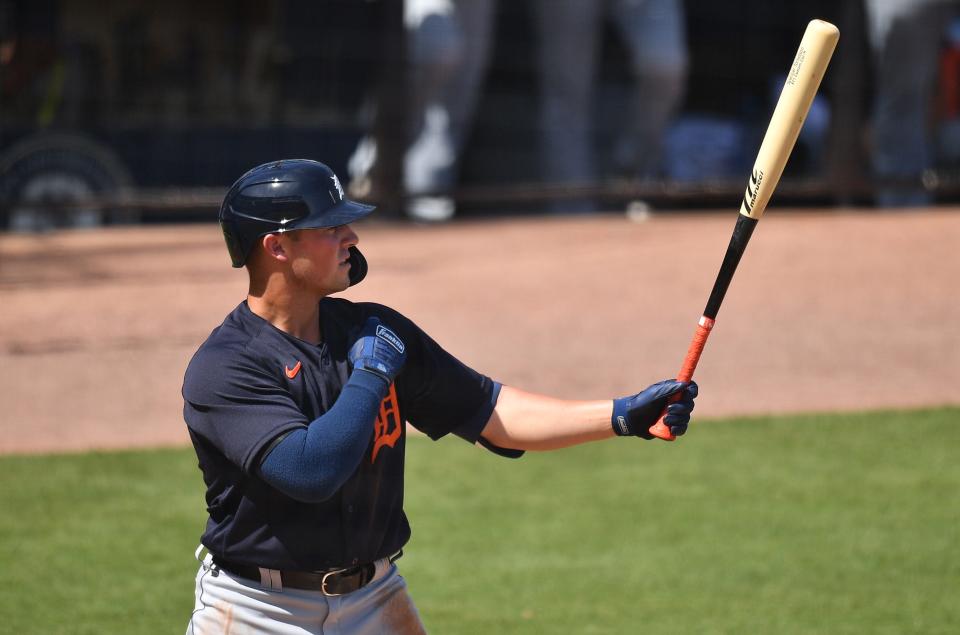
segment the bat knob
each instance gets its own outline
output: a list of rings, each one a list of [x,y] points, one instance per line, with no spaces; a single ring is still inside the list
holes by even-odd
[[[648,432],[655,437],[667,441],[674,441],[676,438],[671,432],[670,428],[664,423],[662,418],[647,430]]]

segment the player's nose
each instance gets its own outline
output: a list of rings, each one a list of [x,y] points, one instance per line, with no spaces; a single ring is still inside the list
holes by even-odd
[[[348,224],[343,227],[342,243],[347,247],[355,246],[359,241],[359,237],[350,224]]]

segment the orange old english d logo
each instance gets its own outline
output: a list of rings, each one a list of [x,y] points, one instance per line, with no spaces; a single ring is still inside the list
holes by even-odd
[[[402,435],[403,422],[400,416],[395,386],[391,383],[388,395],[382,401],[379,413],[374,425],[374,441],[371,459],[371,463],[375,462],[380,449],[384,447],[393,448]]]

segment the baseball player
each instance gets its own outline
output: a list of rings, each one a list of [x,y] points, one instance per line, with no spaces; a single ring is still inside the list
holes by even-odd
[[[218,216],[233,266],[248,268],[249,294],[204,341],[186,370],[183,388],[185,418],[205,482],[209,518],[197,552],[196,602],[186,633],[424,633],[424,629],[395,563],[411,533],[403,508],[405,421],[435,440],[451,433],[505,457],[519,457],[527,450],[546,450],[616,436],[650,438],[647,429],[667,407],[666,422],[677,435],[685,433],[698,387],[667,379],[629,397],[603,401],[566,401],[528,393],[495,381],[458,361],[407,318],[386,306],[329,297],[363,280],[368,270],[351,223],[370,214],[374,208],[345,199],[338,177],[324,164],[308,160],[282,160],[258,166],[242,176],[227,193]]]

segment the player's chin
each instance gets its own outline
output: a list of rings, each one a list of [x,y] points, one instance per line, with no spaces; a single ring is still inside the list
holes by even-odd
[[[332,286],[336,288],[335,292],[344,291],[350,286],[350,266],[348,263],[345,267],[341,266],[338,271]]]

